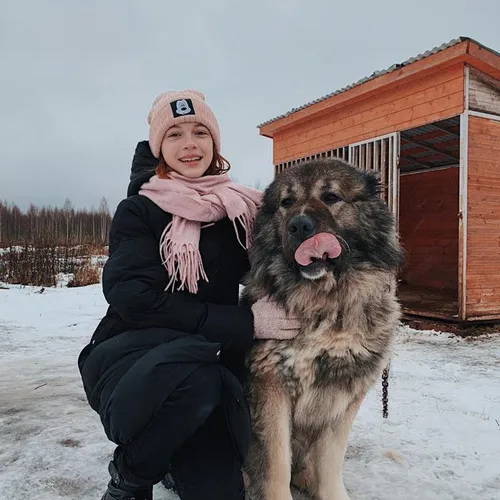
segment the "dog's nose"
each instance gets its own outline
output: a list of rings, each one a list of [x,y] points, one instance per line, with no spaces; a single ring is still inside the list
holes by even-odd
[[[296,215],[291,218],[288,223],[288,231],[295,237],[302,241],[309,238],[314,235],[315,231],[315,225],[313,219],[307,215],[303,214],[299,214],[301,215]]]

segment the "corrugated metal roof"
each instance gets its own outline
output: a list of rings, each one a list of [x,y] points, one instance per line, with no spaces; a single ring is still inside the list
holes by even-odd
[[[395,63],[386,69],[373,72],[370,76],[365,77],[347,86],[305,104],[299,107],[292,109],[286,113],[264,122],[258,126],[258,128],[286,117],[301,110],[358,86],[385,74],[392,72],[417,61],[421,60],[446,49],[468,40],[473,41],[479,45],[482,46],[482,45],[467,37],[459,37],[450,41],[404,61],[400,63]],[[490,49],[483,46],[485,48]]]

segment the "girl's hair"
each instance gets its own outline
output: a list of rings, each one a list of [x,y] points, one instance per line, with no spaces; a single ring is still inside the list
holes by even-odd
[[[210,165],[204,174],[204,176],[211,175],[218,175],[223,174],[229,171],[231,167],[230,163],[216,150],[216,147],[214,143],[213,150],[213,157],[212,161]],[[172,170],[167,164],[160,150],[159,162],[155,170],[156,175],[161,178],[169,178],[169,174]]]

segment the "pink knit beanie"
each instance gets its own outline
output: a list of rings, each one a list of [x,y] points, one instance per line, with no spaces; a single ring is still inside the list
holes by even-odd
[[[218,123],[216,118],[212,111],[206,103],[204,94],[195,90],[185,90],[181,91],[171,91],[162,93],[154,100],[150,111],[148,115],[149,133],[149,143],[151,151],[156,158],[159,158],[163,139],[168,129],[174,125],[189,122],[197,122],[206,126],[209,130],[211,134],[218,152],[221,150],[220,135]]]

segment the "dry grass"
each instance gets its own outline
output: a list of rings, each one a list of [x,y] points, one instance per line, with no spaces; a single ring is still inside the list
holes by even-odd
[[[0,254],[0,281],[9,284],[15,284],[48,287],[57,286],[60,274],[71,276],[68,286],[73,287],[85,286],[100,283],[101,269],[106,259],[107,249],[102,247],[83,245],[72,247],[62,247],[52,244],[41,242],[33,244],[27,244],[22,247],[11,247],[4,249]],[[93,253],[98,250],[106,253]]]
[[[100,283],[100,270],[97,266],[92,264],[89,262],[76,269],[73,277],[69,281],[67,285],[69,287],[79,287],[91,285]]]

